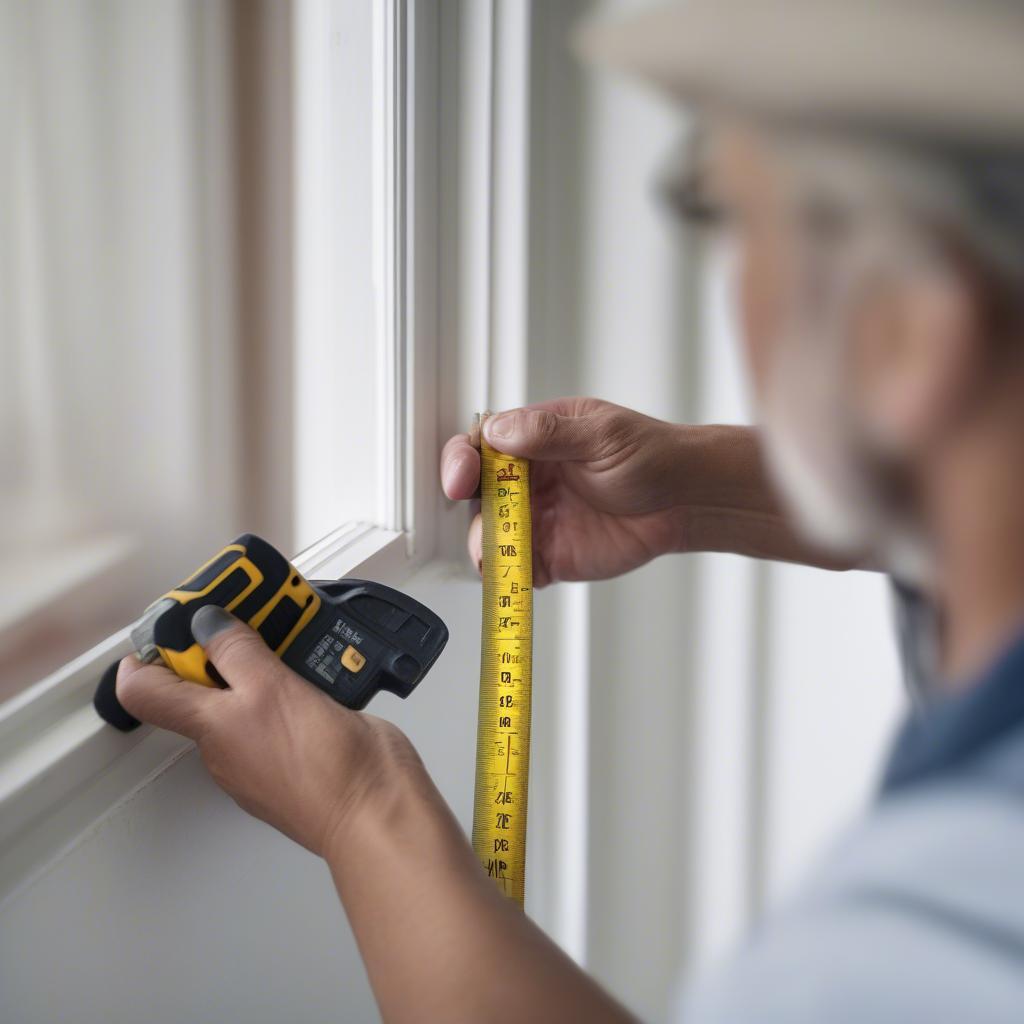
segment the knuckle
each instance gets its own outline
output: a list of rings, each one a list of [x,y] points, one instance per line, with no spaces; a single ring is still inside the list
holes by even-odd
[[[248,627],[234,629],[220,637],[218,645],[209,651],[211,659],[230,687],[236,687],[243,683],[254,682],[260,684],[256,689],[262,689],[264,684],[275,683],[283,671],[283,665],[273,652],[264,642],[260,636]]]
[[[555,439],[559,430],[559,418],[549,410],[535,410],[532,415],[533,421],[533,428],[532,432],[540,442],[549,442]]]
[[[624,411],[616,409],[600,415],[596,424],[595,435],[601,447],[605,449],[617,449],[628,439],[632,426],[629,416]]]
[[[126,657],[119,663],[116,679],[116,690],[119,696],[134,692],[137,688],[139,677],[144,666],[134,658]]]
[[[254,632],[246,628],[234,627],[221,635],[213,653],[215,661],[219,659],[229,666],[240,667],[246,662],[258,662],[260,655],[259,647],[269,651]]]
[[[115,684],[115,692],[119,701],[130,711],[134,708],[138,709],[144,704],[150,689],[149,681],[152,672],[159,670],[141,663],[133,658],[126,658],[120,663]]]

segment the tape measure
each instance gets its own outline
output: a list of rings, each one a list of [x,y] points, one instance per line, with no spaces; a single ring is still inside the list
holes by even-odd
[[[226,685],[192,634],[192,617],[202,606],[219,605],[250,626],[289,668],[345,706],[359,710],[382,688],[406,698],[436,661],[448,639],[448,629],[436,614],[409,596],[377,582],[351,579],[308,582],[281,553],[259,537],[247,533],[234,541],[182,583],[152,604],[130,630],[135,653],[145,662],[163,662],[182,679],[210,687]],[[116,699],[117,661],[105,671],[94,697],[94,707],[104,720],[125,732],[141,724]]]
[[[487,873],[499,886],[504,894],[522,906],[524,901],[532,675],[532,536],[528,461],[496,453],[481,437],[481,485],[483,604],[480,685],[472,845]]]

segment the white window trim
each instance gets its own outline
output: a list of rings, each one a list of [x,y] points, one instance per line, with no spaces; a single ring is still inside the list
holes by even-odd
[[[448,575],[474,575],[465,558],[466,509],[443,500],[437,486],[437,458],[441,437],[466,428],[470,411],[519,405],[527,398],[530,183],[530,57],[532,41],[548,21],[542,4],[502,5],[493,0],[377,0],[377,99],[386,113],[374,149],[385,169],[377,240],[382,378],[394,386],[383,395],[373,435],[380,455],[397,473],[380,485],[378,523],[341,526],[294,559],[308,578],[360,575],[399,584],[421,566],[442,560]],[[125,735],[103,725],[90,705],[93,689],[104,668],[130,649],[125,629],[0,707],[0,903],[24,887],[100,825],[109,813],[161,775],[191,749],[191,744],[170,733],[144,727]],[[561,748],[535,749],[533,786],[538,813],[559,818],[559,848],[533,846],[537,875],[548,880],[533,900],[535,913],[578,959],[583,951],[586,837],[585,660],[576,659],[575,682],[565,680],[562,663],[544,668],[558,690],[555,719],[576,724],[573,742]],[[571,614],[574,657],[586,653],[586,591],[577,588],[565,599],[582,606]]]
[[[378,0],[379,97],[383,110],[380,158],[389,171],[383,196],[381,284],[384,307],[380,355],[390,386],[376,427],[395,471],[384,485],[383,525],[345,524],[312,545],[295,559],[295,566],[309,579],[362,575],[398,584],[433,555],[435,549],[439,282],[438,235],[439,175],[438,100],[440,3],[405,0]],[[127,627],[0,706],[0,904],[24,886],[88,834],[113,809],[172,766],[192,745],[178,736],[144,726],[129,734],[118,733],[100,720],[91,704],[94,688],[107,665],[131,651]]]
[[[382,284],[385,346],[381,349],[395,371],[395,387],[383,409],[390,426],[392,464],[403,469],[390,494],[393,520],[388,525],[405,532],[409,557],[420,564],[435,556],[438,506],[437,457],[439,446],[439,381],[441,370],[440,325],[442,267],[440,255],[441,159],[441,1],[387,0],[378,6],[384,25],[383,80],[385,106],[383,152],[387,169],[384,238],[378,250],[383,255]]]
[[[171,766],[193,744],[175,735],[145,726],[127,734],[114,731],[99,718],[90,704],[96,683],[108,665],[131,651],[127,627],[0,708],[0,902],[77,839],[84,828]],[[316,543],[295,559],[296,567],[309,579],[364,575],[397,583],[413,569],[402,533],[365,525],[348,525]]]

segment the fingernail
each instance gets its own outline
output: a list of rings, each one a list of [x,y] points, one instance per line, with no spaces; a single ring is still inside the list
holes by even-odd
[[[489,438],[508,438],[513,432],[515,418],[513,414],[503,414],[486,419],[484,425],[484,429]]]
[[[207,605],[197,611],[193,616],[191,622],[192,634],[194,638],[204,648],[216,634],[232,626],[237,620],[223,608],[217,605]]]

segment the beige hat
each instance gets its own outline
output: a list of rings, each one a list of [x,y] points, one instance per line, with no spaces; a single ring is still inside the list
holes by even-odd
[[[962,142],[1018,146],[1024,143],[1024,0],[684,0],[676,5],[645,10],[617,20],[603,19],[583,24],[573,40],[581,57],[641,77],[686,104],[723,105],[757,114],[840,125],[853,124]]]

